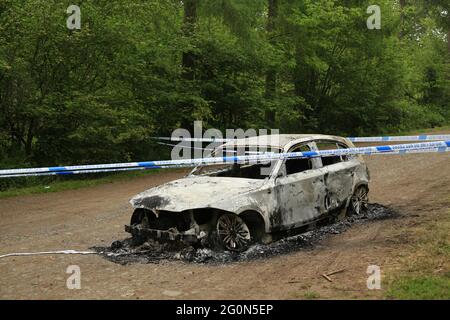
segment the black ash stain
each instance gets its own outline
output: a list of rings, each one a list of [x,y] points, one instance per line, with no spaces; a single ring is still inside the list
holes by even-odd
[[[162,261],[172,260],[176,260],[195,263],[204,263],[218,264],[247,261],[268,258],[301,250],[305,250],[312,249],[323,240],[330,235],[343,233],[353,225],[380,220],[397,218],[401,216],[399,213],[388,207],[378,204],[369,204],[369,208],[365,213],[348,217],[341,221],[323,226],[311,231],[283,238],[279,240],[266,245],[260,244],[256,244],[252,246],[244,252],[240,253],[225,251],[216,251],[206,248],[197,248],[175,243],[166,243],[160,244],[156,242],[149,241],[138,247],[133,247],[130,239],[120,240],[116,241],[109,247],[94,247],[93,249],[99,252],[107,259],[116,263],[125,265],[131,263],[158,263]]]
[[[136,206],[142,206],[146,208],[150,208],[150,209],[163,207],[169,204],[169,200],[165,198],[158,196],[153,196],[149,197],[144,197],[136,200],[135,203]]]

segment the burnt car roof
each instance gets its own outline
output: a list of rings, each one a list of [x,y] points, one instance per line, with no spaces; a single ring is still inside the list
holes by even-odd
[[[351,145],[351,142],[347,139],[342,137],[329,135],[317,134],[281,134],[277,135],[264,135],[251,137],[243,139],[237,139],[233,141],[227,142],[221,146],[227,147],[228,146],[256,146],[261,145],[266,146],[283,148],[290,143],[296,140],[300,140],[299,142],[305,141],[316,140],[334,140],[346,143]]]

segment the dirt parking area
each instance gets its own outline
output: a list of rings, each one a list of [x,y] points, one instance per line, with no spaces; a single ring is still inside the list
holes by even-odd
[[[331,235],[314,247],[264,259],[235,263],[213,265],[174,261],[161,261],[157,263],[119,265],[96,255],[53,255],[22,257],[11,257],[0,259],[0,298],[5,299],[233,299],[253,299],[354,298],[375,299],[385,297],[385,280],[392,275],[408,270],[414,262],[409,260],[416,247],[422,245],[415,234],[425,232],[431,223],[449,215],[450,199],[450,154],[412,154],[408,155],[374,155],[366,159],[372,176],[370,200],[400,211],[400,217],[355,225],[342,234]],[[131,211],[128,199],[135,194],[153,186],[175,179],[183,175],[181,171],[158,173],[129,180],[76,190],[0,199],[0,254],[71,249],[86,250],[93,246],[106,246],[115,240],[126,238],[123,226],[129,222]],[[368,290],[366,285],[368,265],[380,265],[383,279],[381,290]],[[71,265],[79,265],[81,272],[81,290],[70,290],[66,287],[67,269]],[[435,272],[450,272],[448,260],[437,261],[439,268]],[[345,270],[332,276],[332,282],[326,280],[322,274],[340,269]]]

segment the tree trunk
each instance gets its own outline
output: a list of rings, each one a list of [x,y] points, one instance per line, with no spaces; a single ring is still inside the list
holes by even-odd
[[[191,37],[194,33],[197,20],[197,6],[198,0],[184,0],[184,13],[183,30],[183,34],[187,37]],[[195,55],[190,49],[182,54],[183,77],[188,80],[193,80],[194,78],[195,59]]]
[[[448,48],[449,60],[450,58],[450,21],[449,23],[447,35],[447,42]]]
[[[405,15],[404,11],[406,6],[406,0],[399,0],[400,8],[401,12],[400,13],[400,31],[399,35],[400,39],[404,37],[405,33],[405,28],[404,23],[405,19]]]
[[[29,127],[28,127],[26,140],[25,143],[25,153],[28,158],[31,155],[32,151],[32,144],[34,136],[34,123],[35,123],[34,119],[30,119]]]
[[[265,97],[270,100],[276,97],[276,93],[277,79],[276,68],[270,67],[266,74],[265,85]],[[268,18],[267,23],[266,30],[269,36],[272,34],[275,29],[275,23],[278,13],[278,0],[268,0]],[[266,121],[268,125],[273,126],[275,123],[276,111],[272,109],[267,109],[265,115]],[[270,44],[274,44],[274,40],[269,40]]]
[[[295,45],[295,62],[296,64],[294,72],[294,84],[295,94],[300,97],[304,97],[306,96],[306,92],[305,88],[306,86],[303,80],[302,75],[306,73],[303,67],[302,69],[303,63],[301,59],[302,55],[302,51],[301,44],[298,40]]]

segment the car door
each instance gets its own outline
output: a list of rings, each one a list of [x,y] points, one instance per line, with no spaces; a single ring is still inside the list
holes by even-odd
[[[333,156],[321,157],[320,160],[325,171],[324,180],[326,191],[326,210],[331,211],[339,208],[345,205],[348,198],[352,196],[355,170],[358,164],[358,163],[354,161],[354,156]],[[348,148],[344,143],[332,140],[319,140],[315,142],[317,150],[321,151],[326,150]]]
[[[288,159],[283,161],[276,178],[274,187],[276,206],[272,221],[272,229],[277,230],[286,229],[303,225],[319,217],[325,210],[324,201],[325,199],[324,170],[320,168],[321,164],[320,159]],[[311,146],[308,144],[301,144],[289,150],[290,152],[311,151]]]

